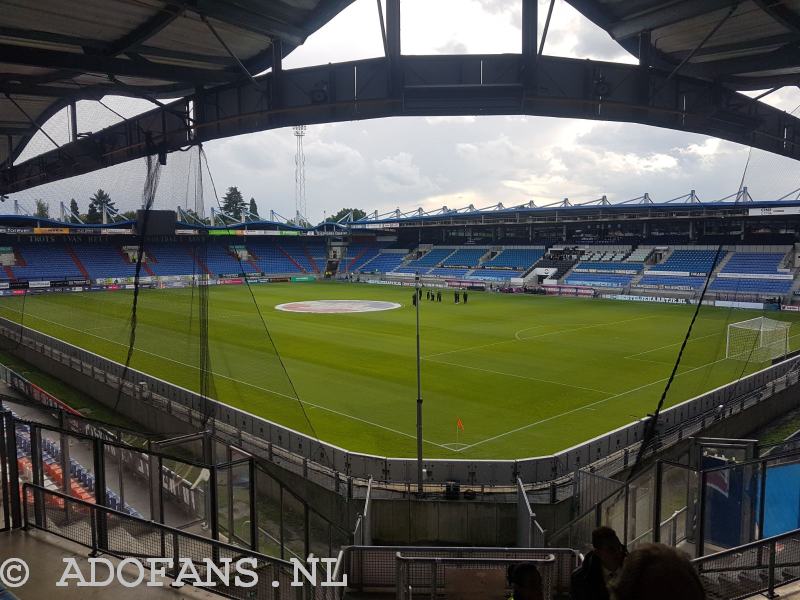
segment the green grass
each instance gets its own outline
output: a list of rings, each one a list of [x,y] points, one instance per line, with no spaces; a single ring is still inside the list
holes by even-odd
[[[564,449],[642,417],[655,408],[695,307],[599,300],[471,293],[468,305],[454,305],[448,292],[442,304],[421,301],[425,456],[449,458],[515,458],[547,454]],[[301,408],[259,319],[247,288],[222,286],[210,288],[209,333],[215,397],[231,405],[355,451],[394,456],[414,456],[416,380],[414,322],[410,288],[331,283],[258,285],[252,288],[282,360],[303,403]],[[200,386],[197,295],[190,290],[143,290],[140,295],[139,324],[132,366],[195,391]],[[25,301],[25,324],[118,361],[125,361],[132,296],[130,292],[29,296]],[[755,312],[703,307],[666,404],[673,405],[765,366],[724,359],[726,323],[758,316]],[[274,310],[278,303],[311,299],[374,299],[403,303],[398,310],[355,314],[296,314]],[[19,320],[22,298],[2,298],[0,315]],[[797,316],[771,313],[773,317],[793,321],[791,336],[798,332]],[[457,436],[456,421],[460,417],[466,429]]]

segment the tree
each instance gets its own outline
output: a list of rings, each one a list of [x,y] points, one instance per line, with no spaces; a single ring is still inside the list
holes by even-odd
[[[120,214],[126,219],[129,220],[136,220],[137,218],[137,211],[127,211]]]
[[[327,218],[325,222],[338,222],[352,212],[352,220],[356,221],[366,216],[366,212],[364,210],[356,208],[343,208],[334,215]]]
[[[238,221],[241,220],[242,214],[247,206],[247,204],[238,188],[233,186],[228,188],[228,189],[222,200],[222,210],[228,215]]]
[[[74,223],[79,223],[78,215],[80,214],[78,205],[76,200],[73,197],[70,201],[70,208],[71,214],[69,218],[69,222]]]
[[[249,204],[249,211],[253,217],[259,217],[258,208],[256,203],[253,197],[251,197]]]
[[[100,223],[103,221],[102,217],[103,209],[115,209],[115,205],[108,193],[101,189],[98,189],[92,197],[91,196],[87,216],[87,223]]]
[[[36,207],[35,211],[34,216],[42,218],[49,218],[49,204],[41,199],[36,199],[35,202]]]

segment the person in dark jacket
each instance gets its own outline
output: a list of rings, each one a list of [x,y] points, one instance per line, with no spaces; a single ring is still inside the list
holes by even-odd
[[[542,578],[535,563],[531,562],[513,564],[508,568],[507,575],[508,582],[513,591],[513,595],[508,600],[544,600],[544,596],[542,586]]]
[[[614,530],[609,527],[599,527],[592,532],[592,550],[586,554],[581,566],[572,573],[571,580],[570,596],[571,600],[610,600],[608,586],[617,576],[624,562],[627,552]]]
[[[638,547],[627,557],[618,577],[610,585],[616,600],[637,600],[641,599],[654,600],[705,600],[706,596],[702,583],[688,556],[673,548],[660,544],[646,544]]]

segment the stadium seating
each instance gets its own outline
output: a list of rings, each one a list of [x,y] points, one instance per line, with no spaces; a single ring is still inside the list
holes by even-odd
[[[791,279],[758,279],[736,278],[721,278],[717,277],[709,286],[709,290],[716,292],[738,293],[745,294],[778,294],[782,295],[788,293],[791,289],[793,282]]]
[[[31,280],[61,280],[66,278],[81,279],[86,276],[80,269],[63,243],[24,243],[13,246],[17,257],[17,264],[11,268],[15,278]]]
[[[632,275],[597,273],[573,273],[565,279],[565,283],[569,285],[573,285],[599,287],[626,287],[630,284],[634,276]]]
[[[256,267],[252,270],[270,274],[297,274],[303,272],[300,263],[285,249],[279,244],[266,241],[248,244],[248,250],[253,258],[252,261]]]
[[[471,248],[467,249],[461,249],[457,250],[443,261],[443,266],[448,267],[475,267],[479,264],[480,258],[488,251],[484,248]]]
[[[675,250],[665,261],[652,267],[649,271],[681,272],[706,275],[714,269],[714,259],[716,252],[712,250]],[[720,253],[719,259],[720,263],[726,255],[724,251]]]
[[[166,276],[189,275],[203,272],[202,267],[195,262],[192,256],[192,246],[185,244],[163,243],[149,243],[146,248],[146,256],[148,256],[148,264],[151,270],[158,276]]]
[[[340,263],[339,271],[345,273],[357,271],[363,265],[377,256],[380,250],[376,245],[360,244],[350,244],[347,248],[347,252],[345,257]]]
[[[121,246],[112,246],[108,244],[77,244],[72,247],[75,254],[86,269],[92,279],[101,278],[134,277],[137,264],[129,262],[123,254]],[[140,276],[146,276],[151,274],[148,266],[140,272]]]
[[[515,269],[520,270],[527,270],[543,257],[544,253],[544,249],[521,248],[519,249],[506,249],[501,252],[490,260],[484,263],[484,267],[494,268],[498,267]]]
[[[624,260],[627,262],[639,262],[643,263],[647,261],[654,249],[650,248],[637,248]]]
[[[721,271],[721,273],[728,274],[776,274],[786,253],[735,252]]]
[[[420,258],[416,260],[409,261],[406,266],[415,268],[429,268],[437,266],[450,256],[455,251],[451,248],[434,248]]]
[[[401,264],[405,257],[405,253],[396,253],[380,252],[370,260],[353,269],[354,272],[381,272],[383,273],[392,271]]]

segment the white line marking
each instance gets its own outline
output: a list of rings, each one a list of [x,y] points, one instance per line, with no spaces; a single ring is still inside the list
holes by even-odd
[[[623,357],[624,358],[628,359],[650,353],[667,348],[675,346],[679,346],[684,342],[680,341],[649,350]],[[695,338],[691,338],[689,341],[690,343],[696,341],[720,335],[724,332],[717,332],[711,334]]]
[[[540,420],[491,437],[464,447],[456,451],[461,452],[483,444],[530,428],[556,419],[615,399],[668,380],[670,377],[666,377],[649,383],[594,402]],[[676,378],[721,362],[729,359],[723,358],[676,374]]]
[[[530,340],[558,334],[574,332],[599,327],[614,325],[652,318],[658,316],[660,316],[655,314],[612,322],[599,323],[568,329],[559,330],[522,338],[514,338],[491,343],[451,350],[427,355],[421,358],[427,359],[439,356],[456,353],[469,351],[504,344]]]
[[[434,359],[424,359],[432,362],[468,369],[490,373],[498,375],[522,379],[561,386],[571,388],[583,390],[606,395],[613,395],[613,392],[586,387],[555,381],[504,372],[467,365]]]
[[[301,403],[306,406],[322,410],[388,431],[412,439],[416,439],[416,435],[409,434],[377,423],[320,405],[299,399],[295,397],[221,374],[211,371],[212,375],[225,379],[287,399]],[[38,316],[26,311],[27,316],[87,335],[127,348],[128,344],[87,332],[83,330]],[[139,352],[163,359],[167,361],[197,370],[201,370],[197,366],[182,362],[162,355],[138,348],[134,348],[134,352]],[[423,439],[425,443],[453,451],[445,445]],[[0,307],[2,309],[18,312],[22,311],[8,307]]]

